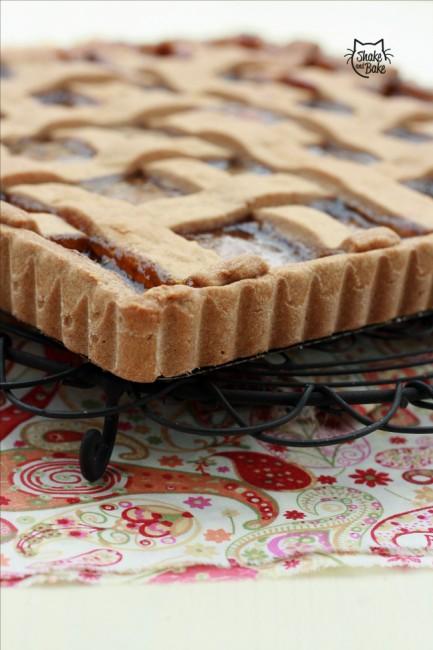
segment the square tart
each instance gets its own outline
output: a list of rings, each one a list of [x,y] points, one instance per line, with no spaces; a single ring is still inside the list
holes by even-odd
[[[249,36],[209,42],[169,42],[143,46],[94,42],[67,50],[41,48],[5,50],[2,55],[0,308],[116,375],[132,381],[151,382],[365,326],[433,309],[433,99],[430,92],[400,79],[395,71],[362,80],[342,62],[327,57],[315,44],[299,42],[279,47]]]

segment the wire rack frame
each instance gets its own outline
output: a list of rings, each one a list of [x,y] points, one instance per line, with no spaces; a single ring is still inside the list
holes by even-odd
[[[42,353],[29,352],[16,343],[20,340],[31,341],[61,350],[63,346],[33,329],[6,318],[0,318],[0,388],[13,405],[35,415],[58,419],[103,418],[102,431],[92,427],[84,433],[80,447],[80,465],[83,476],[92,482],[101,478],[108,464],[115,444],[120,413],[139,407],[147,418],[172,429],[197,436],[237,436],[248,434],[262,441],[289,447],[315,447],[349,442],[365,436],[379,429],[408,434],[433,433],[433,426],[397,426],[390,422],[399,409],[411,403],[422,409],[433,410],[433,310],[411,319],[402,319],[386,325],[330,337],[268,355],[168,380],[159,380],[151,384],[140,384],[124,380],[102,370],[78,356],[68,363],[48,358]],[[105,407],[72,411],[37,407],[18,397],[15,391],[54,383],[82,389],[100,387],[105,392]],[[355,428],[348,433],[330,438],[310,439],[284,436],[277,430],[301,415],[305,408],[311,406],[351,417]],[[184,402],[193,402],[225,412],[229,422],[219,426],[210,424],[198,426],[172,417],[157,405],[168,399]],[[401,341],[401,352],[377,354],[351,360],[337,358],[351,349],[361,337]],[[24,381],[8,380],[6,370],[7,361],[42,371],[45,375]],[[244,413],[253,406],[258,407],[277,407],[279,414],[252,424]],[[386,413],[376,421],[355,408],[361,405],[381,405],[386,407]],[[332,352],[332,359],[302,362],[303,351]],[[363,374],[373,367],[376,377],[368,381]],[[403,371],[409,367],[417,371],[409,379]],[[395,374],[392,380],[386,375],[390,370]],[[295,352],[298,359],[301,350],[301,362],[294,360]]]

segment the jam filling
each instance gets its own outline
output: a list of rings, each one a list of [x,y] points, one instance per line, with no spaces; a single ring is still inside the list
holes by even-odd
[[[228,225],[211,231],[199,233],[191,233],[184,235],[187,239],[195,241],[203,247],[212,250],[225,259],[230,259],[245,254],[259,256],[272,266],[280,266],[288,263],[304,261],[314,259],[317,255],[311,248],[299,242],[292,242],[283,238],[271,224],[249,220],[240,223]]]
[[[403,183],[406,186],[433,198],[433,177],[429,178],[422,178],[409,180]]]
[[[48,239],[64,247],[84,255],[99,265],[117,274],[133,288],[137,291],[141,292],[160,285],[173,283],[168,274],[155,263],[139,259],[119,249],[98,237],[90,237],[83,233],[75,235],[60,235],[54,236]],[[0,200],[8,202],[30,213],[41,212],[48,212],[62,217],[61,213],[33,199],[27,197],[1,192]]]
[[[326,142],[319,145],[309,145],[308,150],[317,155],[330,155],[340,159],[349,160],[363,164],[370,164],[377,161],[379,159],[368,152],[362,151],[358,151],[343,147],[337,144],[330,142]]]
[[[10,152],[17,155],[23,155],[30,158],[41,161],[64,160],[73,160],[93,157],[96,153],[91,147],[84,142],[74,138],[50,139],[23,138],[7,145]]]
[[[187,193],[173,185],[169,181],[165,180],[138,172],[127,175],[114,175],[98,177],[81,182],[80,186],[89,191],[109,197],[126,201],[135,205],[160,198],[173,197],[183,195]]]
[[[87,236],[83,232],[82,234],[70,235],[54,235],[49,237],[49,240],[59,244],[65,248],[79,252],[85,254],[89,257],[89,240]]]
[[[291,87],[297,88],[311,92],[314,98],[318,99],[319,97],[318,91],[316,86],[312,83],[299,77],[294,76],[288,73],[283,73],[278,77],[277,81]]]
[[[400,96],[415,98],[424,101],[433,101],[433,92],[418,86],[415,84],[403,81],[397,78],[393,78],[389,83],[382,85],[381,94],[387,97]]]
[[[413,223],[409,220],[393,216],[377,214],[374,210],[366,206],[360,204],[355,200],[347,202],[337,198],[331,199],[318,200],[311,203],[310,207],[317,209],[328,214],[339,221],[352,228],[371,228],[379,225],[388,227],[396,232],[402,237],[409,237],[424,234],[428,231],[417,224]]]
[[[326,213],[349,227],[358,228],[369,228],[375,225],[363,214],[358,210],[353,208],[340,199],[324,199],[322,200],[317,200],[311,203],[310,207]]]
[[[34,97],[44,104],[51,105],[59,105],[67,107],[84,106],[96,105],[98,102],[92,98],[75,92],[66,88],[64,89],[57,89],[49,90],[39,93],[34,94],[33,97]]]
[[[140,47],[140,51],[144,53],[160,57],[169,57],[190,58],[193,53],[193,45],[185,41],[179,41],[174,40],[170,41],[165,41],[152,45],[145,45]]]
[[[121,250],[98,238],[89,238],[90,257],[99,264],[108,269],[118,273],[125,279],[145,289],[149,289],[164,284],[173,284],[169,275],[155,263],[141,260]]]
[[[235,81],[239,83],[243,81],[247,81],[260,83],[269,80],[263,76],[259,74],[254,74],[250,76],[242,74],[236,70],[230,70],[220,75],[223,80],[230,81]]]
[[[281,121],[283,117],[269,110],[261,109],[234,101],[232,102],[226,102],[221,106],[217,106],[210,110],[213,110],[249,120],[256,121],[268,124]]]
[[[260,175],[267,175],[273,173],[272,169],[255,161],[255,160],[246,156],[236,156],[229,159],[210,160],[206,162],[213,167],[225,171],[234,175],[241,173],[252,173]]]
[[[64,49],[59,50],[56,55],[59,60],[66,61],[84,61],[93,63],[102,64],[107,63],[107,62],[96,49],[91,49],[93,48],[85,46],[81,48],[79,47],[70,50]]]
[[[301,105],[311,108],[335,112],[344,113],[351,113],[353,112],[351,108],[345,104],[321,97],[314,97],[309,100],[302,102],[301,101]]]
[[[275,71],[266,68],[266,67],[255,64],[254,65],[248,64],[243,64],[241,65],[237,65],[221,74],[221,78],[230,81],[235,81],[239,83],[245,82],[262,83],[273,81],[275,78]]]
[[[216,46],[235,46],[242,47],[246,49],[258,50],[271,48],[275,50],[275,46],[273,46],[257,36],[249,34],[240,34],[240,35],[219,39],[217,39],[210,41],[210,44]]]
[[[0,194],[0,200],[7,202],[27,212],[32,213],[44,212],[53,214],[57,214],[56,210],[36,200],[26,196],[22,195],[15,194],[12,192],[3,192],[3,190]]]
[[[164,284],[171,283],[168,275],[154,263],[138,259],[131,255],[118,249],[99,238],[93,238],[77,235],[77,237],[53,237],[50,239],[66,248],[74,250],[84,255],[100,266],[118,275],[132,288],[137,292],[141,293],[148,289]]]
[[[420,143],[430,141],[433,139],[431,135],[412,131],[404,127],[396,127],[391,129],[386,132],[387,135],[401,139],[407,140],[416,143]]]
[[[145,91],[162,91],[171,93],[175,94],[174,90],[162,80],[153,75],[147,73],[143,73],[140,77],[140,79],[137,83],[138,87]]]
[[[12,77],[12,72],[9,66],[5,63],[4,62],[0,62],[0,78],[3,79],[8,79]]]
[[[170,136],[171,139],[176,138],[182,138],[186,135],[174,127],[150,127],[138,124],[130,125],[124,124],[126,125],[118,125],[112,130],[116,133],[123,135],[129,138],[141,137],[144,134]]]

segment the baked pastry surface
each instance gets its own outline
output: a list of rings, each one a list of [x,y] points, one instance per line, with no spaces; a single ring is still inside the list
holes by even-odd
[[[327,58],[316,46],[305,42],[276,47],[253,38],[240,37],[211,43],[171,42],[151,46],[93,43],[68,50],[5,50],[2,59],[0,308],[55,338],[98,365],[128,380],[148,382],[252,355],[433,308],[433,95],[400,79],[394,70],[368,79],[360,78],[342,62]]]

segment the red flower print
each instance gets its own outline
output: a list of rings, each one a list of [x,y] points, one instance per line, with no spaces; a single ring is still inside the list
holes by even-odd
[[[189,499],[183,500],[185,504],[192,508],[205,509],[203,508],[211,506],[212,502],[210,498],[208,498],[200,496],[196,497],[191,496],[187,498]]]
[[[122,423],[118,423],[118,429],[123,430],[127,430],[125,431],[132,429],[132,424],[128,422],[120,422]]]
[[[96,581],[101,577],[102,573],[99,571],[95,569],[89,568],[85,568],[80,571],[79,570],[78,576],[84,581],[92,582]]]
[[[287,448],[282,445],[271,443],[270,442],[267,446],[270,451],[272,451],[276,452],[276,453],[285,451],[286,449]]]
[[[401,436],[393,436],[388,440],[393,444],[402,444],[406,443],[407,439]]]
[[[230,540],[231,534],[224,530],[225,529],[219,528],[221,529],[209,529],[205,532],[204,536],[207,541],[219,543]]]
[[[180,459],[177,455],[174,455],[170,456],[164,456],[160,458],[159,459],[158,463],[159,461],[160,465],[164,465],[170,467],[174,467],[183,465],[183,462],[181,458]]]
[[[297,520],[306,518],[304,513],[297,510],[288,510],[283,514],[286,519]]]
[[[58,525],[65,526],[72,525],[75,523],[73,519],[65,518],[59,518],[61,519],[57,519],[56,522]]]
[[[14,447],[24,447],[26,443],[25,442],[21,440],[18,440],[14,442]]]
[[[284,566],[287,570],[288,569],[294,568],[299,565],[300,561],[298,558],[299,557],[294,556],[294,557],[284,562]]]
[[[404,566],[408,566],[412,564],[419,564],[421,561],[421,557],[417,555],[406,555],[399,552],[392,552],[391,549],[380,547],[370,547],[370,551],[374,554],[382,557],[387,559],[389,563],[396,562],[401,564]]]
[[[388,557],[390,556],[390,552],[389,549],[384,548],[380,547],[370,547],[370,550],[373,554],[378,555],[382,557]]]
[[[0,496],[0,504],[3,505],[8,505],[10,503],[10,499],[6,497],[2,496]]]
[[[266,490],[279,491],[300,490],[309,486],[312,481],[311,475],[298,465],[286,461],[267,454],[244,450],[242,451],[218,451],[216,455],[222,456],[232,461],[235,466],[237,472],[243,481],[255,487]]]
[[[322,475],[318,477],[318,481],[322,484],[326,485],[329,484],[329,485],[333,484],[337,482],[337,480],[335,477],[327,475]]]
[[[372,468],[364,470],[359,469],[353,474],[348,476],[353,479],[356,484],[364,484],[370,487],[375,487],[378,485],[385,486],[392,481],[388,473],[384,472],[378,472]]]
[[[80,503],[80,498],[76,497],[70,497],[66,499],[66,502],[69,504],[73,504]]]
[[[73,530],[69,532],[69,536],[80,538],[82,537],[86,537],[88,534],[88,532],[84,530]]]

